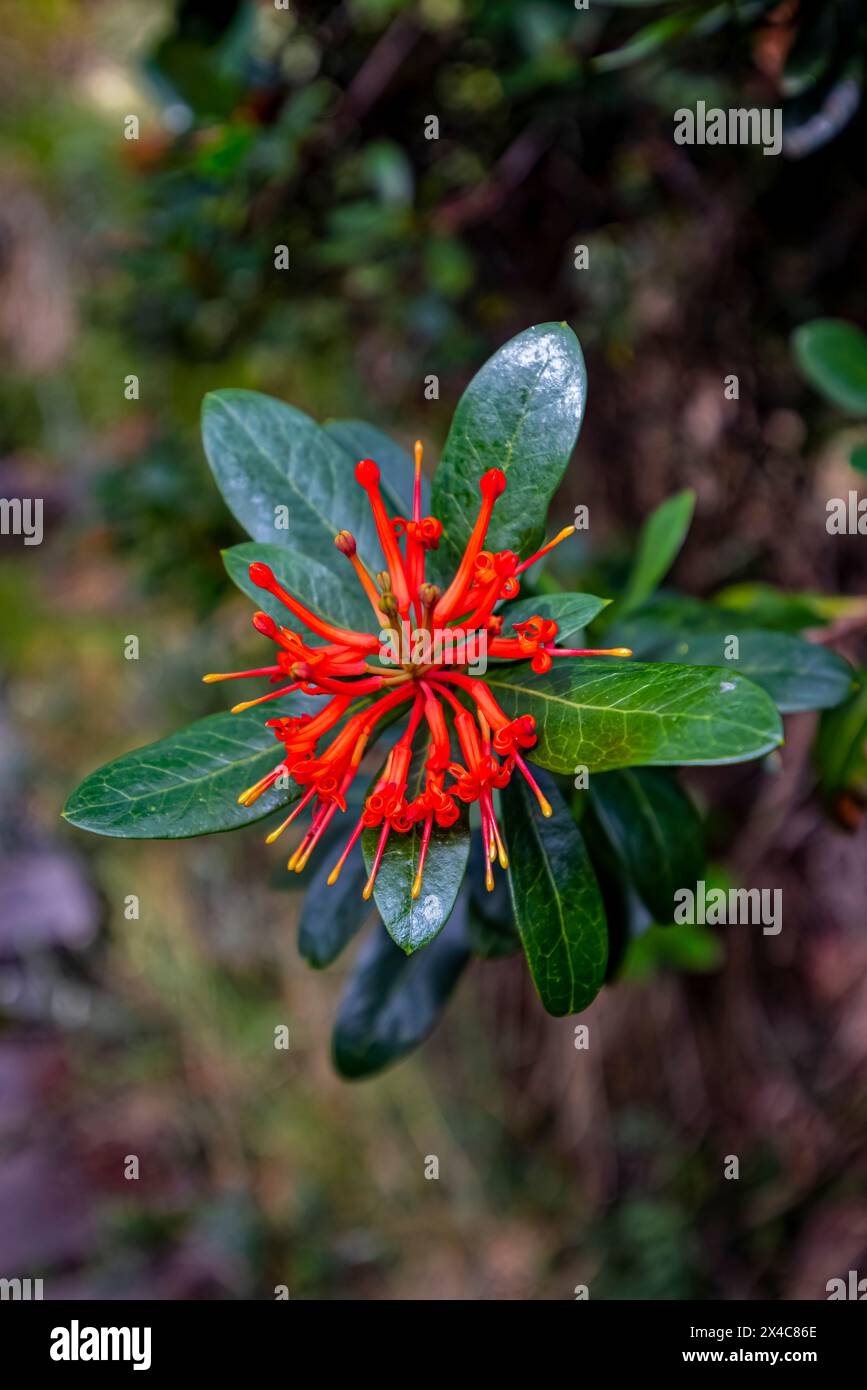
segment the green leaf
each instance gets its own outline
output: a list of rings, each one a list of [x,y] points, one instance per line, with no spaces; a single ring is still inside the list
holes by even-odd
[[[700,7],[689,8],[682,12],[665,16],[644,26],[623,45],[619,48],[594,58],[591,65],[597,72],[609,72],[630,66],[656,53],[672,41],[691,33],[708,35],[724,25],[730,17],[731,12],[728,4],[721,4],[710,10]]]
[[[834,404],[844,410],[857,415],[867,416],[867,334],[855,326],[844,321],[832,319],[818,319],[801,326],[795,333],[793,339],[795,353],[803,372],[812,385]]]
[[[597,815],[609,838],[615,846],[640,897],[658,922],[670,922],[674,911],[674,894],[678,889],[695,883],[701,876],[705,860],[702,824],[693,804],[672,775],[663,770],[643,767],[592,776],[589,794]]]
[[[768,694],[738,674],[691,666],[567,658],[555,661],[552,671],[537,677],[526,662],[489,671],[485,680],[510,720],[523,712],[535,717],[538,742],[527,752],[530,759],[553,771],[569,775],[581,764],[592,772],[637,765],[713,764],[736,762],[765,755],[782,741],[782,724]]]
[[[715,664],[725,671],[736,671],[766,690],[782,713],[831,708],[849,698],[855,687],[855,677],[851,667],[838,655],[822,646],[785,633],[748,629],[737,636],[739,657],[728,661],[725,656],[726,642],[731,633],[715,632],[698,633],[682,637],[672,632],[666,640],[657,640],[641,654],[656,661],[666,661],[703,666]]]
[[[498,613],[504,618],[503,635],[510,636],[513,624],[526,621],[534,615],[557,621],[559,629],[556,641],[559,646],[571,646],[584,629],[600,614],[610,601],[598,598],[593,595],[577,593],[555,593],[518,599],[499,608]]]
[[[640,611],[632,620],[615,626],[606,637],[632,648],[637,657],[650,661],[705,666],[716,665],[726,671],[736,671],[766,690],[782,713],[833,707],[851,696],[856,678],[849,664],[832,651],[787,632],[775,632],[749,626],[737,633],[738,616],[714,606],[705,604],[666,611],[660,606],[647,610],[647,620]],[[737,658],[728,656],[733,638],[737,638]],[[663,611],[672,621],[659,621]]]
[[[846,704],[822,715],[815,747],[815,760],[819,772],[821,788],[826,799],[831,800],[844,793],[853,792],[859,796],[867,795],[867,667],[858,673],[862,682],[860,689]]]
[[[405,833],[390,832],[374,886],[374,898],[384,924],[396,944],[409,954],[426,945],[441,931],[453,909],[466,872],[470,843],[468,818],[465,812],[454,826],[445,829],[435,826],[430,838],[420,894],[413,900],[411,893],[419,862],[423,825],[418,823]],[[406,801],[414,799],[423,789],[426,760],[429,752],[429,743],[426,739],[414,751],[407,780]],[[370,873],[381,831],[378,827],[364,829],[361,840],[366,868]]]
[[[390,513],[411,517],[414,473],[414,461],[410,454],[375,426],[359,420],[328,421],[323,428],[335,438],[349,455],[353,466],[362,458],[371,457],[380,467],[382,492]],[[422,480],[422,515],[430,514],[430,483],[423,473]]]
[[[293,781],[283,790],[270,789],[249,809],[236,803],[238,795],[280,763],[282,746],[266,726],[261,708],[234,715],[228,712],[208,716],[175,733],[114,760],[86,778],[68,800],[62,815],[72,824],[95,833],[124,838],[183,838],[235,829],[254,822],[297,799],[301,791]],[[271,704],[269,718],[314,708],[314,701],[294,694]]]
[[[709,927],[698,924],[675,925],[652,925],[643,933],[630,941],[619,977],[622,980],[643,980],[666,968],[680,973],[713,973],[721,967],[726,953],[718,935]]]
[[[383,566],[370,507],[363,489],[355,482],[351,457],[335,438],[304,413],[279,400],[257,392],[242,390],[224,390],[208,394],[203,401],[202,424],[205,453],[219,488],[231,511],[255,541],[288,545],[345,578],[348,562],[334,547],[334,537],[342,528],[352,531],[360,553],[375,571]],[[289,529],[276,528],[277,507],[288,507]]]
[[[370,906],[362,897],[365,875],[363,858],[356,848],[345,864],[335,884],[329,887],[327,880],[339,854],[332,852],[334,837],[330,837],[328,844],[319,849],[320,861],[307,889],[299,921],[298,948],[303,959],[314,969],[324,969],[336,959],[363,925],[370,913]],[[349,838],[347,831],[342,838]]]
[[[249,577],[249,565],[255,561],[267,564],[280,582],[291,594],[321,617],[336,625],[362,631],[377,632],[377,621],[352,568],[344,556],[338,555],[346,570],[342,577],[317,562],[285,547],[248,542],[230,548],[222,552],[224,565],[232,581],[253,600],[254,604],[282,624],[295,630],[300,623],[278,599],[253,583]],[[314,646],[319,639],[313,637]]]
[[[480,506],[479,480],[490,467],[500,467],[507,477],[507,489],[496,503],[485,546],[492,551],[509,549],[526,556],[542,542],[548,504],[566,469],[581,426],[586,401],[586,372],[579,342],[567,324],[549,323],[530,328],[508,342],[486,362],[470,383],[459,402],[433,482],[432,507],[444,528],[439,551],[430,556],[438,582],[449,582],[462,557]]]
[[[426,947],[409,956],[397,947],[384,928],[377,926],[371,937],[365,942],[339,1006],[332,1042],[334,1063],[341,1076],[354,1079],[372,1075],[402,1058],[422,1041],[432,1029],[470,959],[463,904],[452,915],[444,930]]]
[[[666,500],[645,521],[639,536],[635,558],[623,595],[617,607],[618,615],[623,616],[641,605],[651,596],[677,557],[690,526],[695,504],[695,492],[686,489]]]
[[[553,816],[544,819],[526,782],[517,772],[501,797],[509,859],[509,881],[515,918],[535,985],[544,1008],[555,1017],[577,1012],[589,1006],[603,983],[607,958],[607,932],[603,903],[583,838],[556,786],[546,778],[544,790],[552,804]]]
[[[742,583],[725,587],[714,596],[712,607],[721,609],[725,614],[736,613],[740,624],[794,632],[826,624],[835,618],[847,615],[864,606],[864,600],[811,592],[788,593],[769,584],[757,583]]]
[[[850,456],[850,463],[853,469],[862,474],[867,474],[867,444],[859,444],[854,447]]]

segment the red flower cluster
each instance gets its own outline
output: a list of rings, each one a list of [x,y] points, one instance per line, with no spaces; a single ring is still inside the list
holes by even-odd
[[[498,601],[516,596],[521,572],[575,530],[568,526],[531,558],[522,562],[510,550],[493,553],[483,548],[494,505],[506,486],[505,473],[494,467],[481,477],[481,508],[455,576],[444,593],[425,580],[425,553],[438,547],[443,525],[434,517],[421,517],[421,444],[416,443],[413,518],[389,517],[380,492],[378,467],[370,458],[358,462],[354,474],[369,500],[387,569],[372,577],[358,555],[353,537],[343,530],[334,541],[352,565],[370,603],[377,631],[370,633],[341,628],[317,616],[284,589],[266,564],[253,563],[248,571],[253,582],[276,597],[323,645],[309,646],[300,634],[257,611],[253,625],[277,644],[276,664],[252,670],[204,676],[206,682],[263,675],[280,688],[234,707],[234,713],[297,690],[326,697],[322,712],[267,720],[285,751],[276,767],[238,798],[248,807],[280,778],[290,777],[305,791],[289,815],[267,838],[272,843],[311,802],[312,822],[287,867],[300,873],[337,810],[346,811],[346,793],[382,720],[407,706],[408,726],[394,745],[329,881],[333,883],[365,827],[380,829],[376,853],[363,895],[369,899],[389,835],[421,826],[421,843],[413,896],[418,896],[433,826],[450,827],[460,817],[460,803],[479,802],[489,890],[493,887],[492,862],[508,863],[495,812],[492,792],[506,785],[516,767],[527,780],[546,816],[552,811],[521,754],[536,742],[532,715],[508,719],[484,681],[467,674],[466,653],[456,632],[484,640],[490,658],[530,659],[534,672],[548,671],[555,656],[630,655],[628,649],[597,651],[556,648],[557,622],[537,616],[514,625],[515,637],[502,637],[503,617],[493,611]],[[383,629],[396,636],[415,620],[434,654],[445,647],[451,660],[409,661],[398,667],[377,662]],[[423,791],[407,801],[407,782],[415,737],[424,722],[428,744]],[[461,761],[455,755],[445,713],[450,713]],[[376,697],[351,714],[350,708],[366,697]]]

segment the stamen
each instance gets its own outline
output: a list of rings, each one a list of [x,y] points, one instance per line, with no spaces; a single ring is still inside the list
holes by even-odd
[[[312,853],[328,825],[338,809],[337,803],[333,802],[325,811],[315,829],[312,829],[307,846],[297,861],[295,867],[295,873],[301,873],[306,866]]]
[[[326,883],[332,887],[336,882],[348,857],[361,834],[364,828],[364,821],[362,816],[359,820],[340,858],[328,878]]]
[[[415,468],[413,502],[413,520],[419,524],[421,517],[421,488],[423,445],[420,440],[416,440],[414,448],[415,462]]]
[[[277,839],[294,820],[309,802],[316,795],[316,787],[311,787],[305,794],[284,821],[266,837],[265,844],[269,845],[277,840]]]
[[[285,763],[281,763],[271,772],[240,794],[237,800],[238,804],[249,806],[283,774],[289,772]]]
[[[495,842],[500,866],[504,871],[508,869],[508,858],[503,840],[497,823],[492,800],[489,792],[487,793],[489,804],[489,815],[492,837]]]
[[[208,673],[201,678],[204,683],[213,683],[227,680],[244,678],[261,677],[281,674],[281,668],[277,666],[270,666],[229,673]]]
[[[526,763],[517,751],[513,749],[512,756],[534,793],[544,816],[548,818],[552,816],[553,810],[528,768]]]
[[[597,656],[630,657],[634,654],[632,649],[626,648],[600,649],[565,649],[552,647],[546,649],[553,656]]]
[[[231,708],[230,713],[237,714],[265,702],[275,699],[299,689],[301,684],[299,681],[295,683],[264,695],[255,699],[239,703]]]
[[[383,825],[374,860],[369,877],[363,890],[363,899],[368,901],[373,892],[374,884],[380,865],[391,827],[387,819]]]
[[[552,540],[547,543],[532,556],[519,564],[515,570],[515,574],[521,573],[575,532],[576,526],[570,525],[559,532]]]
[[[412,899],[417,899],[421,890],[424,867],[433,825],[433,811],[426,818],[420,847],[418,869],[412,886],[411,895]]]

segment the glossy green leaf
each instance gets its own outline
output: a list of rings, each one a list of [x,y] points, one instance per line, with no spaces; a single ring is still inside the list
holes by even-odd
[[[732,632],[732,621],[716,610],[708,608],[705,615],[709,631],[686,632],[654,625],[647,634],[642,632],[639,615],[629,628],[617,629],[618,639],[631,646],[637,656],[652,661],[704,666],[716,665],[726,671],[735,671],[765,689],[782,713],[831,708],[845,700],[853,693],[855,677],[851,667],[835,653],[820,645],[787,633],[748,628],[739,633]],[[737,659],[728,659],[732,637],[737,638]]]
[[[236,803],[239,794],[279,764],[283,749],[266,725],[261,708],[234,715],[228,712],[211,715],[167,737],[121,756],[87,777],[68,800],[62,815],[75,826],[105,835],[126,838],[182,838],[235,829],[254,822],[297,799],[300,790],[293,781],[284,789],[270,789],[249,809]],[[314,708],[311,700],[295,695],[273,702],[268,717]]]
[[[414,1049],[431,1031],[470,959],[464,907],[461,903],[439,935],[424,948],[407,957],[380,925],[362,946],[352,975],[341,999],[335,1024],[332,1047],[336,1070],[346,1078],[357,1079],[377,1073]]]
[[[702,824],[697,811],[672,774],[662,769],[640,767],[594,775],[590,780],[590,794],[597,816],[620,856],[636,890],[657,921],[665,923],[672,919],[675,893],[679,888],[692,885],[701,877],[705,857]]]
[[[287,547],[248,542],[230,548],[222,553],[223,562],[230,577],[239,588],[252,599],[257,609],[262,609],[282,624],[297,631],[302,625],[278,599],[256,585],[249,578],[249,565],[255,561],[268,564],[283,587],[319,616],[336,625],[362,631],[377,632],[377,621],[349,562],[340,554],[345,570],[342,576]],[[263,646],[270,653],[274,646],[263,637]],[[308,635],[313,646],[322,639]]]
[[[491,467],[500,467],[508,478],[506,490],[496,503],[485,546],[492,551],[508,549],[527,556],[543,539],[548,504],[567,467],[581,425],[586,401],[586,372],[579,342],[567,324],[549,323],[530,328],[505,344],[476,374],[459,402],[433,482],[431,507],[444,526],[440,549],[431,555],[431,571],[441,582],[450,580],[463,554],[480,506],[479,479]]]
[[[329,887],[327,880],[340,852],[334,845],[335,839],[347,840],[350,831],[341,826],[342,836],[330,836],[327,844],[317,848],[319,863],[306,889],[298,928],[298,947],[300,955],[314,969],[324,969],[334,961],[353,938],[370,915],[370,905],[361,897],[366,876],[363,859],[357,847],[345,864],[335,884]]]
[[[610,841],[596,814],[588,791],[578,791],[573,801],[572,812],[578,823],[599,887],[607,924],[608,956],[605,975],[606,982],[616,979],[624,956],[631,938],[647,928],[653,918],[636,893],[620,858]]]
[[[592,595],[579,593],[553,593],[518,599],[503,605],[497,611],[504,618],[503,636],[513,636],[512,628],[515,623],[523,622],[536,615],[557,621],[559,629],[556,641],[559,646],[570,646],[586,627],[600,614],[610,601]]]
[[[233,514],[255,541],[284,544],[322,564],[344,578],[348,562],[334,547],[334,537],[342,528],[353,532],[360,552],[375,571],[382,567],[381,553],[366,493],[355,481],[351,457],[337,439],[302,412],[281,401],[258,392],[230,389],[210,393],[204,399],[202,415],[203,442],[208,461],[222,494]],[[288,509],[288,529],[278,529],[276,523],[281,506]]]
[[[535,718],[538,743],[527,752],[530,759],[555,772],[570,774],[580,764],[592,771],[639,765],[710,764],[736,762],[764,755],[783,741],[780,717],[767,693],[739,675],[706,668],[667,664],[562,658],[544,676],[535,675],[527,662],[490,670],[485,679],[509,719],[526,712]]]
[[[598,993],[604,978],[607,955],[607,931],[603,904],[596,878],[580,831],[555,785],[547,778],[544,789],[553,809],[552,817],[544,818],[525,780],[516,774],[502,795],[505,832],[509,857],[509,881],[515,918],[534,983],[545,1009],[556,1017],[584,1010]]]
[[[818,319],[803,325],[795,332],[793,340],[796,355],[806,378],[832,403],[844,410],[858,415],[867,416],[867,334],[852,324],[837,319]]]
[[[468,818],[465,813],[454,826],[446,829],[434,827],[428,847],[420,895],[414,900],[411,893],[419,862],[423,825],[418,823],[405,833],[390,832],[374,885],[374,898],[384,924],[396,944],[409,954],[426,945],[441,931],[451,914],[466,873],[470,843]],[[407,780],[406,800],[410,801],[423,791],[425,764],[430,747],[425,739],[414,752]],[[368,828],[362,833],[361,842],[366,868],[370,872],[381,832],[380,828]]]
[[[383,496],[390,513],[411,517],[414,474],[414,461],[411,455],[377,427],[360,420],[328,421],[324,427],[341,445],[349,455],[353,466],[362,458],[371,457],[380,467]],[[423,473],[422,480],[422,515],[430,514],[430,483]]]
[[[667,499],[648,517],[640,532],[634,561],[621,599],[617,607],[618,614],[622,616],[636,609],[650,597],[675,561],[689,529],[695,505],[695,492],[686,490]]]

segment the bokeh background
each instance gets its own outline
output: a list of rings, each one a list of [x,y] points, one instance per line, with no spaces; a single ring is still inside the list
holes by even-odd
[[[62,824],[59,809],[72,786],[96,764],[224,705],[198,678],[250,651],[249,607],[224,576],[218,550],[239,537],[210,480],[197,438],[202,394],[227,384],[270,391],[320,417],[364,415],[435,458],[462,387],[492,349],[530,323],[567,318],[585,345],[591,390],[587,421],[557,508],[590,505],[589,561],[623,566],[640,519],[679,486],[697,489],[697,517],[675,577],[691,594],[750,579],[844,595],[865,590],[864,539],[826,536],[824,500],[853,486],[847,458],[854,431],[800,379],[790,332],[819,313],[867,323],[866,117],[859,111],[802,158],[765,158],[759,148],[683,148],[672,143],[672,110],[686,104],[781,105],[784,67],[803,12],[790,0],[745,26],[683,35],[629,66],[591,63],[635,32],[635,11],[556,0],[335,0],[325,3],[3,0],[0,42],[0,494],[45,497],[45,543],[0,540],[3,680],[0,690],[0,1275],[45,1277],[46,1296],[250,1299],[286,1284],[292,1297],[335,1299],[562,1299],[587,1282],[594,1298],[824,1298],[826,1282],[867,1259],[867,855],[857,815],[846,832],[824,816],[811,793],[811,716],[791,720],[781,761],[697,778],[716,857],[735,878],[784,890],[785,929],[778,938],[726,927],[674,962],[647,955],[591,1009],[592,1049],[575,1052],[572,1023],[544,1017],[518,959],[476,963],[426,1048],[381,1078],[351,1086],[332,1074],[327,1039],[346,964],[311,975],[295,953],[296,903],[256,831],[169,844],[97,841]],[[291,1052],[272,1047],[278,1023],[290,1024]],[[728,1154],[740,1156],[740,1181],[721,1178]],[[424,1180],[425,1155],[440,1157],[440,1181]],[[290,271],[274,270],[276,244],[290,247]],[[725,401],[722,379],[737,374],[741,399]],[[140,660],[123,659],[126,635],[140,637]],[[139,115],[140,139],[124,140],[126,115]],[[126,375],[140,377],[140,400],[124,399]],[[128,1154],[140,1157],[139,1181],[123,1178]],[[126,895],[139,895],[140,919],[124,917]],[[423,396],[428,374],[440,378],[440,400]],[[590,269],[575,269],[575,246],[589,247]],[[440,120],[439,140],[424,139],[429,114]]]

